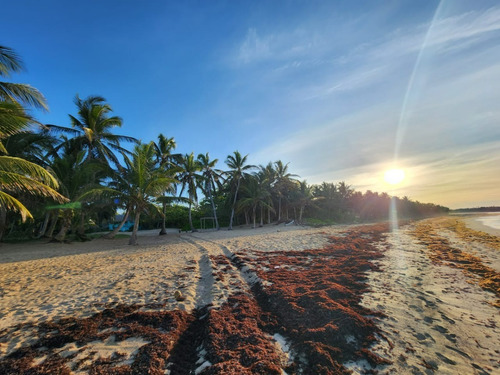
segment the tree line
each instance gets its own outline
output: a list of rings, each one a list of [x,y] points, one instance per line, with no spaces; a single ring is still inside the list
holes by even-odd
[[[213,220],[215,229],[245,224],[255,227],[267,224],[293,221],[299,224],[322,224],[387,219],[391,197],[384,193],[356,191],[344,182],[311,185],[289,171],[289,165],[279,160],[256,166],[248,164],[248,156],[235,151],[224,160],[225,170],[217,168],[219,160],[210,158],[209,153],[185,154],[175,153],[176,143],[174,138],[159,134],[156,140],[146,143],[129,136],[116,134],[115,130],[122,126],[122,119],[114,114],[111,105],[101,96],[75,97],[75,112],[69,115],[70,127],[59,124],[42,124],[30,115],[29,109],[48,110],[46,99],[38,90],[26,84],[0,81],[0,240],[6,235],[16,234],[25,238],[44,237],[61,242],[70,239],[87,240],[89,231],[113,222],[117,212],[123,212],[122,221],[106,236],[113,238],[128,219],[134,222],[129,244],[137,244],[137,232],[140,227],[158,227],[161,234],[166,234],[166,225],[197,231],[197,220],[206,216]],[[445,213],[449,210],[438,205],[415,202],[406,198],[393,198],[401,217],[420,217]],[[8,77],[24,69],[21,58],[11,48],[0,46],[0,77]],[[124,144],[132,145],[132,149],[126,148]]]

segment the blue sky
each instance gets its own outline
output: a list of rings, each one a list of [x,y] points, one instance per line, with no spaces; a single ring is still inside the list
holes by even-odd
[[[249,155],[250,163],[261,164],[280,159],[290,163],[290,170],[312,183],[345,181],[359,190],[385,191],[425,202],[434,202],[454,208],[467,206],[500,205],[500,33],[500,5],[495,1],[198,1],[28,1],[19,0],[2,5],[2,44],[15,49],[24,60],[28,72],[13,76],[12,81],[28,83],[38,88],[47,98],[51,112],[34,114],[43,122],[69,126],[68,113],[75,113],[74,96],[102,95],[125,122],[117,133],[134,136],[144,141],[155,140],[160,132],[176,139],[179,152],[209,153],[220,161],[220,169],[226,156],[236,150]],[[407,179],[394,189],[383,182],[384,171],[393,166],[405,168]]]

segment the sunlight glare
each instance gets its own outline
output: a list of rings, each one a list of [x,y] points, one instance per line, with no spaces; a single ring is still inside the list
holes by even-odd
[[[404,180],[405,176],[405,172],[401,169],[391,169],[386,171],[384,175],[384,179],[387,183],[391,185],[395,185],[400,183]]]

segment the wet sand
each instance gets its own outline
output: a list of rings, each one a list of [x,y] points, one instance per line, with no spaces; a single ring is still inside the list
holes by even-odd
[[[463,219],[467,226],[473,230],[485,232],[495,236],[500,237],[500,229],[498,229],[485,225],[479,221],[474,217],[467,217]],[[486,216],[482,214],[480,215],[476,215],[479,216]]]

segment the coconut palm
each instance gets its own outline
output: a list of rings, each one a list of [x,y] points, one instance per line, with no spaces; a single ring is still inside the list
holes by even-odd
[[[213,193],[216,189],[216,184],[219,184],[222,177],[222,171],[218,170],[214,168],[218,161],[218,159],[210,160],[209,153],[204,154],[199,154],[197,159],[201,167],[202,174],[203,180],[201,185],[203,193],[208,197],[211,203],[212,207],[213,216],[215,221],[216,230],[219,230],[219,225],[217,217],[216,207],[214,202]]]
[[[313,199],[313,192],[312,187],[308,185],[306,180],[300,181],[299,182],[298,188],[296,192],[296,202],[299,208],[299,212],[298,223],[301,224],[302,222],[303,214],[304,210],[307,206],[312,205]]]
[[[34,106],[38,108],[47,109],[46,101],[39,91],[28,85],[4,82],[0,81],[0,239],[4,231],[7,211],[13,211],[20,214],[22,221],[32,217],[31,213],[19,199],[19,195],[25,194],[42,196],[61,202],[66,200],[56,190],[58,186],[56,179],[47,171],[43,167],[19,157],[9,156],[4,144],[7,138],[25,131],[30,123],[35,122],[33,118],[27,114],[22,105]],[[6,47],[0,46],[0,76],[9,77],[12,72],[19,72],[24,68],[21,60],[14,51]]]
[[[260,165],[259,167],[259,171],[257,174],[263,186],[269,193],[271,198],[271,196],[276,177],[276,172],[274,168],[273,163],[269,162],[266,166]],[[273,205],[272,199],[270,199],[269,206],[267,210],[267,223],[270,224],[271,222],[271,212],[275,212]],[[261,218],[261,224],[263,224]]]
[[[48,110],[47,102],[43,95],[35,88],[27,84],[23,84],[0,81],[0,101],[4,102],[13,103],[30,107],[34,107],[39,109]],[[5,77],[10,77],[12,73],[20,72],[24,70],[24,65],[20,57],[16,54],[14,50],[4,46],[0,46],[0,76]]]
[[[46,132],[29,132],[24,131],[12,135],[4,139],[3,143],[7,154],[11,156],[19,157],[39,165],[46,167],[49,162],[47,154],[57,142],[57,140]]]
[[[173,152],[177,145],[175,139],[172,137],[165,137],[161,132],[158,136],[158,141],[154,144],[158,159],[158,163],[163,166],[170,167],[174,167],[178,165],[182,159],[182,154],[178,153],[174,154]]]
[[[160,168],[166,169],[166,173],[172,176],[182,170],[178,165],[182,159],[182,155],[172,153],[176,147],[176,143],[173,137],[169,138],[160,133],[158,137],[158,142],[154,144]],[[167,193],[174,194],[176,193],[175,185],[171,185],[171,188],[163,193],[163,196],[157,199],[162,203],[162,226],[159,235],[167,235],[166,226],[166,205],[175,199],[166,195]]]
[[[192,220],[192,204],[197,202],[198,198],[197,193],[197,189],[203,177],[202,175],[198,173],[202,168],[199,162],[194,159],[194,153],[184,155],[180,165],[182,169],[179,175],[179,181],[182,185],[180,197],[186,189],[189,197],[189,209],[188,213],[189,223],[191,231],[196,231],[193,225]]]
[[[242,197],[238,202],[239,209],[251,208],[252,214],[253,228],[256,229],[256,210],[260,205],[261,211],[261,227],[262,225],[263,207],[271,208],[270,203],[269,205],[270,192],[265,189],[264,185],[260,181],[258,176],[249,176],[241,186],[242,193]]]
[[[292,185],[296,183],[295,177],[299,177],[296,175],[288,172],[288,167],[289,163],[285,164],[280,160],[274,162],[276,178],[274,186],[276,193],[278,197],[278,222],[282,221],[281,220],[282,206],[282,198],[286,196]]]
[[[49,207],[52,209],[61,211],[62,215],[62,222],[59,232],[54,236],[53,240],[59,242],[63,242],[67,234],[73,223],[79,223],[76,233],[81,239],[85,239],[84,232],[84,226],[86,211],[79,198],[84,192],[94,187],[99,178],[103,178],[108,175],[104,169],[104,165],[96,161],[90,161],[85,158],[85,151],[75,152],[75,146],[71,144],[74,140],[69,139],[66,143],[62,153],[54,156],[51,161],[50,166],[60,185],[59,190],[63,196],[67,198],[70,203],[64,205]],[[75,213],[79,213],[77,219],[73,220]]]
[[[35,164],[20,158],[2,155],[0,158],[0,208],[1,210],[18,212],[21,216],[23,222],[28,218],[33,218],[28,209],[14,196],[21,193],[43,196],[63,203],[66,199],[57,192],[58,183],[52,175],[43,168]]]
[[[153,199],[158,197],[171,188],[172,185],[178,181],[172,176],[166,175],[165,170],[158,167],[155,158],[156,154],[153,142],[147,144],[140,144],[135,147],[132,156],[132,161],[126,154],[124,157],[126,168],[124,177],[130,185],[130,192],[126,198],[135,209],[135,215],[133,231],[129,243],[131,245],[137,245],[137,233],[141,214],[150,210],[156,210],[156,206],[153,203]]]
[[[78,150],[85,150],[87,160],[100,161],[109,165],[114,165],[119,168],[121,167],[115,152],[122,154],[127,154],[128,152],[125,148],[121,147],[120,142],[127,142],[138,143],[137,139],[128,136],[118,135],[112,133],[113,128],[122,126],[122,119],[117,116],[110,116],[112,109],[110,105],[106,103],[104,98],[99,96],[90,96],[83,101],[78,95],[73,99],[78,109],[78,113],[77,117],[69,115],[72,127],[70,128],[54,125],[46,125],[54,132],[62,132],[72,136],[72,143]],[[60,146],[55,148],[56,152],[63,146],[64,142]]]
[[[313,189],[315,198],[320,204],[326,218],[330,219],[334,219],[338,214],[339,210],[338,210],[340,198],[336,184],[334,183],[323,182],[321,185],[315,185]]]
[[[242,179],[248,176],[251,169],[256,168],[252,165],[245,165],[248,155],[242,156],[238,151],[234,151],[232,155],[228,155],[225,162],[230,169],[227,173],[231,182],[234,187],[235,184],[235,189],[231,213],[229,226],[228,230],[232,230],[234,216],[238,193]]]
[[[162,196],[163,192],[169,189],[171,185],[178,182],[176,179],[171,176],[166,175],[165,170],[158,167],[157,156],[154,143],[151,142],[147,144],[139,144],[134,147],[131,157],[124,155],[125,166],[120,172],[121,183],[115,187],[109,186],[104,186],[90,190],[81,196],[82,199],[91,199],[99,197],[107,197],[111,199],[117,198],[125,202],[128,209],[135,212],[133,231],[129,241],[129,245],[137,245],[137,232],[139,227],[141,214],[145,212],[154,211],[159,209],[154,205],[156,198]]]

